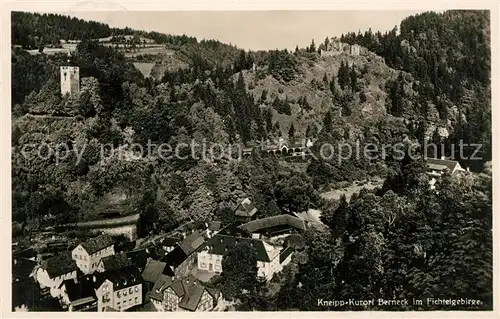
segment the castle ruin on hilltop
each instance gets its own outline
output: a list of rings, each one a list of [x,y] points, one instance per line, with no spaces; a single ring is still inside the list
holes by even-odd
[[[361,49],[361,47],[357,44],[350,45],[346,43],[341,42],[338,38],[331,38],[327,45],[325,49],[321,50],[321,56],[335,56],[339,55],[343,53],[353,55],[360,55]]]

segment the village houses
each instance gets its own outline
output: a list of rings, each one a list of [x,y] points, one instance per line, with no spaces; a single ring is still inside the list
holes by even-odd
[[[198,269],[206,271],[219,274],[223,271],[222,266],[222,262],[223,258],[231,247],[244,242],[255,248],[257,252],[257,264],[258,270],[257,275],[261,278],[268,280],[272,278],[275,273],[279,272],[291,261],[291,257],[293,250],[288,248],[283,248],[272,245],[262,240],[258,239],[239,237],[217,234],[207,241],[203,248],[198,253]]]
[[[215,289],[204,287],[197,279],[192,276],[188,276],[185,278],[172,277],[161,275],[156,282],[152,290],[150,291],[149,296],[156,309],[161,312],[166,311],[212,311],[222,299],[222,294]]]
[[[78,267],[84,274],[88,274],[92,273],[97,270],[99,263],[102,258],[110,256],[115,254],[114,247],[114,242],[112,238],[107,234],[103,234],[78,245],[72,252],[72,257]]]
[[[68,253],[63,253],[44,261],[36,271],[35,279],[38,283],[43,292],[50,292],[51,297],[58,298],[60,295],[60,289],[61,285],[64,280],[73,279],[77,277],[77,272],[78,268],[75,262]]]

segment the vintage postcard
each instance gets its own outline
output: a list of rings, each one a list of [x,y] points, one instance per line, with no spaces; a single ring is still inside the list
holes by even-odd
[[[471,316],[476,312],[494,313],[493,245],[492,40],[498,33],[496,15],[489,8],[394,10],[380,8],[376,10],[287,10],[285,5],[282,10],[178,11],[147,10],[77,11],[14,9],[9,12],[10,60],[10,99],[5,108],[10,120],[10,212],[5,225],[11,233],[8,249],[10,276],[5,283],[12,318],[19,312],[136,312],[232,312],[410,312],[451,311]]]

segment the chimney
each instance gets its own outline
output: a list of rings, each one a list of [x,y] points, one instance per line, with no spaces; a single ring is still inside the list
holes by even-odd
[[[95,275],[92,277],[94,283],[95,283],[97,279]]]
[[[466,170],[468,172],[470,172],[470,167],[467,167]]]
[[[77,284],[78,282],[77,278],[73,278],[74,283]]]
[[[441,160],[446,160],[446,156],[442,155],[441,158]]]

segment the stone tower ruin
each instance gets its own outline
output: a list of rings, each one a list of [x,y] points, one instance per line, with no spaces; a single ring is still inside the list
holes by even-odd
[[[61,95],[64,96],[67,92],[71,95],[75,93],[79,92],[80,88],[79,67],[73,66],[60,66],[61,80]]]

